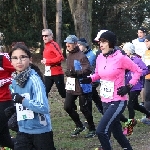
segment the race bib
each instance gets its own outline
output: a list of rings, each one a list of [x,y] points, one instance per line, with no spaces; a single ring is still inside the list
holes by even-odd
[[[100,88],[100,96],[105,97],[103,98],[108,98],[113,99],[114,87],[114,82],[105,80],[100,80],[101,85]]]
[[[47,76],[51,76],[51,71],[50,66],[45,66],[45,71],[44,75]]]
[[[65,89],[67,90],[71,90],[75,91],[75,78],[67,77],[66,85]]]
[[[16,103],[17,118],[17,121],[19,121],[27,119],[33,119],[34,118],[34,114],[33,111],[32,111],[27,108],[23,106],[21,105],[23,104]],[[30,96],[29,93],[25,93],[20,96],[22,96],[30,100]]]

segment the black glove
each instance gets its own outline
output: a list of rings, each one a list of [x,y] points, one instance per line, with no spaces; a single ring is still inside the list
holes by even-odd
[[[6,116],[9,118],[16,112],[16,107],[15,106],[11,106],[9,107],[4,110]]]
[[[87,77],[87,78],[80,79],[80,83],[83,84],[90,84],[92,81],[91,77]]]
[[[148,70],[150,70],[150,65],[147,66]]]
[[[12,93],[12,98],[14,102],[14,103],[18,103],[22,104],[22,100],[25,98],[23,97],[17,93]]]
[[[124,85],[126,86],[122,86],[117,89],[118,90],[117,93],[118,95],[123,96],[130,92],[130,91],[132,87],[132,85]]]
[[[75,71],[71,70],[68,69],[65,73],[67,77],[77,77],[77,75]]]

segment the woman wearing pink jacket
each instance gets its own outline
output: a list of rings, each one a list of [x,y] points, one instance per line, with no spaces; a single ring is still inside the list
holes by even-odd
[[[120,121],[120,117],[124,111],[127,105],[127,94],[130,90],[132,86],[136,84],[142,73],[142,70],[129,58],[119,50],[114,49],[114,47],[116,43],[116,36],[113,32],[109,31],[105,31],[107,32],[102,33],[99,40],[100,44],[100,48],[102,52],[98,57],[96,61],[96,63],[95,74],[91,75],[91,77],[84,78],[79,82],[84,83],[90,83],[100,79],[101,84],[100,91],[101,100],[103,105],[103,110],[104,114],[99,123],[96,132],[98,136],[98,138],[101,144],[101,148],[96,149],[99,150],[112,150],[111,144],[110,141],[110,137],[111,133],[112,133],[114,137],[124,150],[132,150],[132,148],[129,142],[123,134],[122,129],[122,127]],[[133,72],[134,74],[133,78],[130,80],[128,85],[125,85],[125,70],[127,69]]]

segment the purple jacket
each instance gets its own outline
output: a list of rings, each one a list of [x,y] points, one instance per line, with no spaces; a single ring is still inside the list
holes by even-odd
[[[136,84],[132,87],[131,91],[140,90],[143,88],[143,82],[144,76],[148,74],[148,69],[146,65],[142,60],[142,59],[136,56],[132,56],[131,59],[134,63],[138,65],[142,70],[142,74],[140,80],[138,80],[137,84]],[[133,74],[134,73],[130,71],[126,71],[125,80],[125,85],[126,83],[127,85],[132,78]]]

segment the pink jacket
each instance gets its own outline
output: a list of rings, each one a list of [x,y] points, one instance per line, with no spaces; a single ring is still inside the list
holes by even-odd
[[[112,101],[127,100],[127,95],[126,95],[122,97],[118,95],[117,94],[117,88],[118,88],[125,85],[125,71],[126,69],[131,70],[134,74],[133,78],[129,81],[130,84],[135,85],[140,77],[142,73],[142,70],[129,58],[125,55],[122,54],[120,50],[117,50],[117,51],[107,57],[104,57],[102,53],[97,57],[96,63],[95,74],[91,75],[92,81],[93,82],[100,79],[101,80],[112,81],[114,84],[114,90],[112,98],[107,98],[101,97],[102,102],[106,102],[107,103]]]

